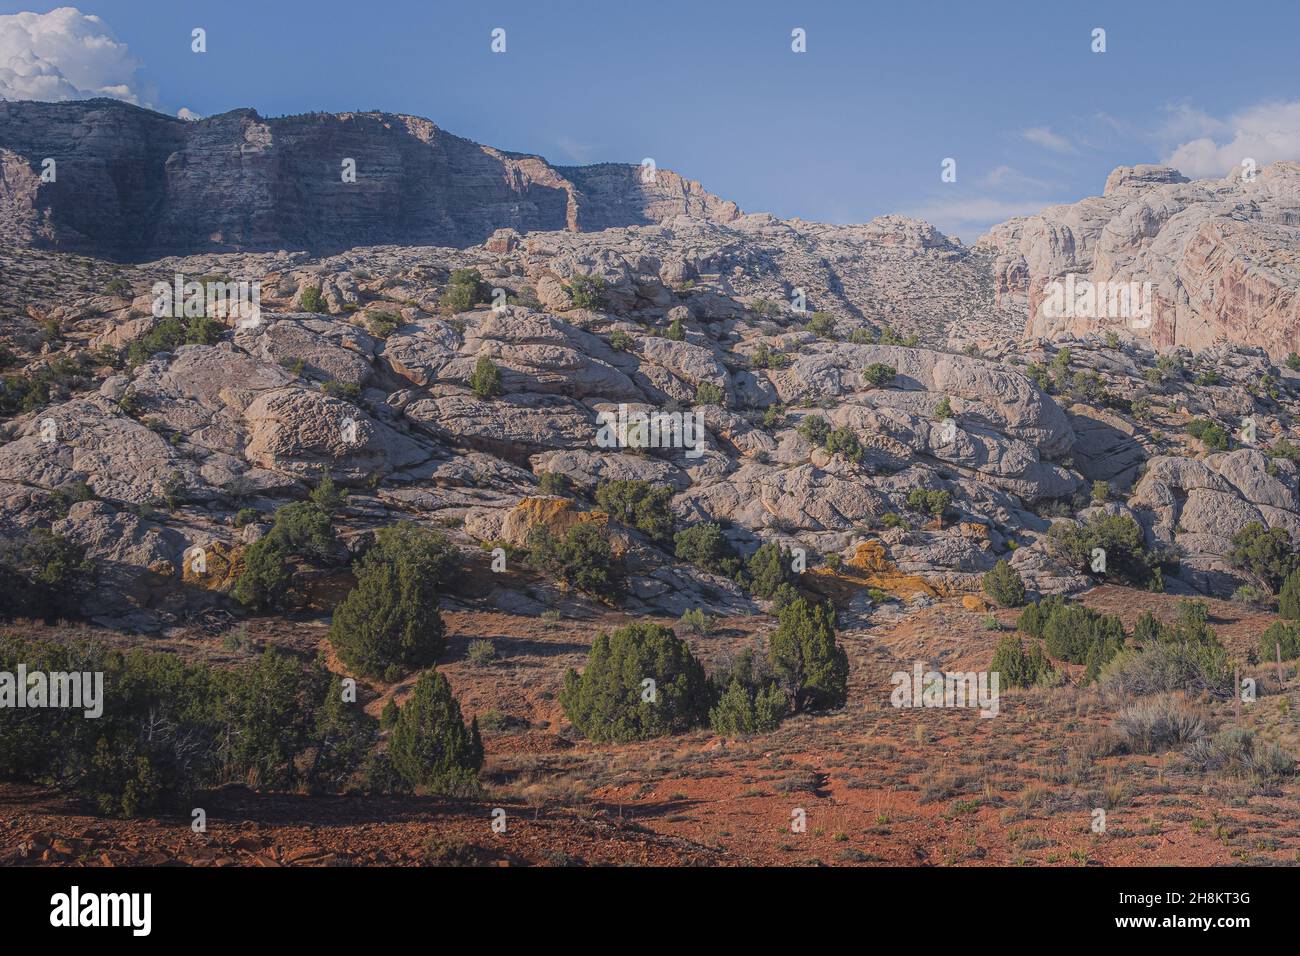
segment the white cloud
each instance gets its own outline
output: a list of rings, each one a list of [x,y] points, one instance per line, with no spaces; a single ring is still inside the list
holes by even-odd
[[[117,40],[104,22],[97,16],[83,14],[73,7],[62,7],[45,14],[27,12],[0,16],[0,96],[12,100],[62,101],[108,95],[138,105],[148,105],[146,91],[142,89],[136,75],[140,65],[125,44]]]
[[[1219,121],[1200,113],[1201,127],[1193,131],[1201,135],[1176,147],[1165,159],[1166,164],[1176,167],[1188,177],[1222,176],[1239,167],[1243,160],[1249,158],[1261,165],[1279,160],[1300,160],[1300,101],[1258,104],[1234,114],[1225,121]]]
[[[987,188],[1002,189],[1015,189],[1023,192],[1050,188],[1053,184],[1041,179],[1030,176],[1011,166],[1003,164],[995,167],[980,180],[980,185]]]
[[[1043,148],[1060,153],[1070,153],[1076,151],[1071,143],[1063,137],[1051,131],[1050,127],[1042,126],[1024,130],[1021,135],[1027,140]]]
[[[555,143],[571,161],[581,164],[585,164],[591,162],[594,146],[580,141],[566,135],[562,135],[556,138]]]
[[[1019,216],[1035,215],[1047,207],[1059,204],[1060,200],[1039,199],[1033,200],[1007,200],[991,198],[971,198],[936,203],[905,211],[906,215],[925,220],[946,234],[959,236],[965,241],[971,241],[986,231],[991,226]]]
[[[202,119],[202,115],[195,112],[185,107],[181,107],[177,113],[177,117],[183,120],[190,121],[194,121]]]

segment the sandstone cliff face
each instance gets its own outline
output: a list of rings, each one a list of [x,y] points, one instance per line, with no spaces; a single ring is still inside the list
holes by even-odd
[[[1123,329],[1161,349],[1177,345],[1199,350],[1219,341],[1261,346],[1276,358],[1300,349],[1300,163],[1280,162],[1259,169],[1254,179],[1247,182],[1240,170],[1222,180],[1189,181],[1171,168],[1156,166],[1119,167],[1109,176],[1103,196],[1049,208],[1036,216],[1015,219],[994,228],[976,246],[995,254],[994,285],[999,301],[1026,314],[1025,334],[1036,337]],[[1095,284],[1150,283],[1150,317],[1117,314],[1111,309],[1082,309],[1062,316],[1049,295],[1055,283],[1065,283],[1068,276]]]
[[[553,167],[540,157],[504,152],[450,134],[421,118],[381,113],[312,114],[266,120],[252,110],[238,110],[196,122],[181,121],[111,100],[58,103],[0,103],[0,240],[129,261],[202,252],[288,249],[329,252],[361,245],[398,244],[465,247],[486,240],[497,228],[590,230],[653,223],[679,214],[728,222],[741,210],[670,171],[658,170],[651,182],[643,182],[640,166]],[[42,161],[56,160],[56,181],[41,182]],[[343,160],[355,160],[356,182],[343,182]]]

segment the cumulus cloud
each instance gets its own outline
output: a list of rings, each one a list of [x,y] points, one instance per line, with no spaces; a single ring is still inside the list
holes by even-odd
[[[137,75],[140,65],[126,45],[115,38],[106,24],[97,16],[83,14],[73,7],[62,7],[45,14],[27,12],[0,16],[0,96],[10,100],[61,101],[101,96],[111,97],[139,105],[147,105],[148,94],[140,85]]]
[[[1243,160],[1250,159],[1261,165],[1279,160],[1300,160],[1300,101],[1260,103],[1222,120],[1188,109],[1180,113],[1178,118],[1190,125],[1198,137],[1181,143],[1166,157],[1165,162],[1192,178],[1222,176],[1240,167]]]
[[[183,120],[190,121],[196,121],[202,119],[202,116],[186,107],[181,107],[177,113],[177,117]]]

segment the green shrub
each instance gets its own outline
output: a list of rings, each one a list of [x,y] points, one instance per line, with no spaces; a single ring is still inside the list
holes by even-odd
[[[538,475],[539,485],[539,490],[545,494],[559,496],[569,496],[573,491],[573,484],[571,479],[565,474],[557,472],[544,472]]]
[[[479,356],[469,379],[470,388],[477,397],[486,400],[501,394],[502,390],[502,378],[500,370],[494,362],[487,356]]]
[[[763,342],[758,345],[751,357],[751,366],[755,368],[778,369],[786,367],[790,361],[789,356],[782,352],[772,351],[767,343]]]
[[[674,318],[665,333],[665,337],[672,341],[684,341],[686,337],[685,328],[680,318]]]
[[[1297,566],[1290,535],[1281,527],[1267,528],[1259,522],[1251,522],[1233,535],[1230,559],[1234,565],[1243,569],[1267,585],[1274,592]]]
[[[671,506],[672,489],[666,486],[655,486],[646,481],[634,479],[621,479],[602,483],[597,488],[595,496],[597,505],[613,518],[626,526],[637,529],[655,542],[665,544],[673,539],[673,519]]]
[[[218,341],[226,327],[219,321],[203,316],[197,316],[185,319],[168,317],[160,320],[145,334],[131,343],[127,351],[127,363],[132,369],[148,360],[152,355],[162,352],[171,352],[183,345],[191,344],[210,345]]]
[[[367,328],[371,334],[377,337],[386,339],[396,331],[402,324],[402,317],[397,313],[385,310],[370,310],[365,315]]]
[[[357,704],[343,704],[339,683],[319,663],[307,668],[269,651],[250,665],[227,669],[183,661],[176,654],[136,651],[126,654],[87,644],[37,644],[0,636],[0,669],[12,672],[20,661],[32,671],[103,672],[102,716],[85,720],[81,708],[51,707],[10,710],[0,725],[0,768],[6,777],[57,786],[89,797],[103,814],[129,815],[192,807],[192,794],[233,782],[264,789],[291,789],[303,784],[313,788],[342,786],[374,739],[374,724]]]
[[[983,576],[983,590],[1001,607],[1007,608],[1020,606],[1025,603],[1026,593],[1024,582],[1020,574],[1006,560],[999,560],[991,570]]]
[[[355,586],[335,610],[328,637],[339,657],[349,668],[363,675],[388,679],[433,664],[445,648],[445,629],[438,608],[438,591],[458,563],[456,550],[444,536],[410,523],[401,523],[380,529],[374,543],[358,563]]]
[[[758,597],[774,598],[782,587],[789,587],[794,579],[790,553],[775,542],[767,542],[759,547],[749,558],[746,567],[750,591]]]
[[[426,670],[417,679],[411,695],[399,709],[391,733],[388,755],[394,769],[412,788],[428,793],[462,795],[474,789],[483,758],[483,748],[477,722],[472,720],[468,728],[464,723],[459,705],[445,676],[434,670]]]
[[[315,313],[321,313],[321,286],[310,286],[301,290],[300,301],[300,307],[304,312]]]
[[[568,286],[573,304],[576,308],[595,310],[603,308],[604,304],[606,285],[604,278],[597,275],[589,275],[577,274],[571,278]]]
[[[255,610],[292,607],[302,599],[294,587],[296,577],[289,561],[290,555],[284,547],[267,535],[257,540],[244,551],[241,573],[232,590],[232,595],[245,606]]]
[[[871,363],[863,372],[864,381],[871,387],[877,388],[885,386],[893,382],[897,375],[896,368],[884,363]]]
[[[1300,568],[1290,572],[1284,580],[1279,592],[1279,603],[1278,612],[1280,617],[1289,620],[1300,620]]]
[[[940,490],[928,490],[915,487],[909,494],[907,500],[908,507],[915,511],[930,515],[935,518],[941,518],[950,506],[951,502],[951,495],[948,491]]]
[[[0,618],[24,617],[49,619],[76,616],[82,591],[95,579],[97,568],[85,555],[84,548],[69,539],[42,528],[32,528],[22,540],[0,541]]]
[[[568,670],[559,700],[565,714],[577,730],[591,740],[603,742],[625,742],[687,731],[707,719],[711,694],[703,669],[686,644],[667,628],[651,623],[636,623],[596,637],[583,674]]]
[[[954,413],[948,396],[945,395],[935,407],[932,411],[931,416],[934,420],[942,421],[942,420],[954,418]]]
[[[1094,647],[1099,648],[1107,660],[1123,646],[1125,635],[1121,621],[1117,616],[1102,614],[1080,605],[1061,604],[1050,613],[1043,630],[1043,638],[1047,652],[1054,658],[1077,664],[1087,664]]]
[[[342,678],[331,674],[322,704],[316,714],[314,731],[315,753],[305,775],[308,788],[315,792],[343,790],[354,773],[363,763],[376,737],[373,719],[368,717],[361,706],[344,698]]]
[[[1231,447],[1231,438],[1226,430],[1216,422],[1206,419],[1195,419],[1187,424],[1185,429],[1187,434],[1199,440],[1212,450],[1225,451]]]
[[[819,311],[813,313],[809,320],[805,325],[804,330],[820,338],[835,339],[835,320],[829,313]]]
[[[1017,635],[1007,635],[999,642],[990,666],[990,671],[998,673],[1001,685],[1012,687],[1031,687],[1048,678],[1053,672],[1050,662],[1037,642],[1032,642],[1027,652],[1022,640]]]
[[[674,537],[674,554],[676,558],[706,570],[734,578],[742,567],[742,562],[732,546],[723,533],[721,526],[712,522],[700,522],[676,533]]]
[[[1092,575],[1093,550],[1102,549],[1105,553],[1105,577],[1137,585],[1148,585],[1158,569],[1158,559],[1145,548],[1143,531],[1134,519],[1126,515],[1093,515],[1085,522],[1076,526],[1063,522],[1055,523],[1049,531],[1049,538],[1077,570]]]
[[[455,269],[451,273],[447,284],[440,299],[440,305],[445,312],[453,314],[471,311],[475,306],[490,301],[490,290],[477,269]]]
[[[1091,500],[1095,503],[1101,503],[1106,501],[1110,498],[1111,490],[1109,484],[1104,481],[1098,480],[1093,482],[1091,489]]]
[[[759,734],[771,732],[777,728],[787,712],[788,702],[786,695],[774,681],[758,688],[747,686],[734,678],[719,697],[717,704],[709,711],[709,722],[712,729],[718,734]]]
[[[825,439],[825,447],[828,452],[834,454],[838,453],[853,461],[860,461],[864,455],[865,451],[856,433],[849,427],[839,427],[830,432]]]
[[[831,427],[822,416],[815,415],[808,415],[802,419],[796,429],[798,433],[811,443],[819,446],[824,444],[831,433]]]
[[[259,522],[260,518],[260,513],[254,508],[245,507],[238,510],[234,519],[234,526],[237,528],[242,528],[251,523]]]
[[[722,387],[712,383],[702,382],[697,387],[695,398],[695,405],[725,405],[725,392]]]
[[[336,380],[322,380],[319,385],[321,392],[328,396],[352,400],[358,398],[361,393],[360,387],[354,383],[343,382]]]
[[[557,537],[544,527],[536,527],[530,531],[526,543],[530,563],[537,569],[556,576],[569,585],[596,597],[608,600],[616,585],[611,564],[612,553],[608,539],[601,528],[589,521],[571,526],[563,536]]]
[[[844,649],[837,646],[834,625],[834,611],[830,604],[812,604],[798,597],[780,611],[778,629],[770,636],[769,659],[773,672],[796,711],[842,707],[847,699],[848,658]]]
[[[616,351],[625,352],[633,350],[635,346],[635,341],[631,335],[620,329],[616,329],[610,333],[607,339],[608,345]]]
[[[1258,656],[1261,661],[1276,661],[1277,651],[1280,644],[1282,660],[1293,660],[1300,657],[1300,624],[1289,622],[1278,621],[1271,624],[1260,636],[1258,648]]]

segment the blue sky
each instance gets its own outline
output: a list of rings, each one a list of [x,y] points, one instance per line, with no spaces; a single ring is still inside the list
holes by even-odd
[[[266,115],[376,108],[423,115],[454,133],[502,148],[542,154],[556,164],[653,159],[751,210],[835,222],[860,222],[891,211],[919,215],[970,241],[992,222],[1098,193],[1113,166],[1176,159],[1190,175],[1220,175],[1247,155],[1261,162],[1300,157],[1300,71],[1295,70],[1300,3],[1264,1],[1244,7],[1215,3],[902,2],[603,2],[452,3],[435,0],[184,0],[78,0],[79,13],[97,16],[120,44],[112,63],[83,65],[89,87],[122,86],[121,95],[173,114],[183,108],[205,115],[250,105]],[[56,35],[43,57],[68,76],[104,49],[78,36],[60,46]],[[23,38],[0,16],[0,93],[4,90],[5,64]],[[0,0],[0,14],[53,11],[59,3]],[[947,156],[957,159],[957,182],[940,182],[940,163]],[[190,52],[192,28],[207,30],[208,53]],[[506,53],[490,52],[490,30],[506,29]],[[807,30],[807,53],[791,52],[791,29]],[[1106,53],[1090,51],[1093,28],[1106,29]],[[119,79],[125,57],[139,67]]]

